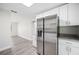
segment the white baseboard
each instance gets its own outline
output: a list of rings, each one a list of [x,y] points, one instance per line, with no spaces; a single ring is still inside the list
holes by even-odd
[[[20,37],[26,39],[30,41],[33,41],[31,39],[20,35],[17,35]]]
[[[11,46],[7,46],[9,47],[1,48],[0,47],[0,51],[2,51],[12,48]]]

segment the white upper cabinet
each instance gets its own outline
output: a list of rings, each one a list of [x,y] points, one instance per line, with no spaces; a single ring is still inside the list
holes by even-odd
[[[77,3],[71,3],[73,4],[69,4],[68,7],[68,20],[70,21],[70,25],[79,25],[79,4]]]
[[[58,14],[58,8],[54,8],[56,9],[53,9],[43,14],[45,14],[45,16],[52,15]]]
[[[79,25],[79,4],[77,3],[70,3],[72,4],[67,4],[63,6],[62,5],[59,9],[59,16],[60,22],[60,26],[66,26]]]
[[[79,3],[72,3],[68,4],[55,8],[45,12],[38,15],[36,16],[40,18],[40,17],[44,17],[49,15],[53,15],[57,14],[59,16],[60,26],[66,26],[79,25]]]
[[[47,16],[52,15],[58,14],[58,8],[54,8],[56,9],[52,9],[48,11],[47,11],[36,16],[36,18],[39,18]]]
[[[64,6],[59,7],[59,18],[60,26],[67,26],[69,24],[68,17],[68,5],[64,5]]]

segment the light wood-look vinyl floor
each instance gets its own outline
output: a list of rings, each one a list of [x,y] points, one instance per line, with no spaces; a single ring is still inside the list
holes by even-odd
[[[18,36],[12,36],[13,45],[14,45],[11,49],[7,49],[3,51],[0,51],[0,55],[37,55],[36,50],[37,49],[32,46],[32,42],[26,39],[22,38]]]
[[[36,50],[32,45],[32,42],[26,39],[22,38],[18,36],[13,36],[12,38],[14,45],[14,47],[12,49],[12,53],[16,55],[37,55]]]

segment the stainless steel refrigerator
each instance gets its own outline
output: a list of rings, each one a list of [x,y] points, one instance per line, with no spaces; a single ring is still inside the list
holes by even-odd
[[[37,21],[37,53],[40,55],[57,55],[58,53],[58,26],[59,28],[58,23],[59,25],[58,16],[56,15],[49,15],[51,16],[47,16],[43,18],[38,18]]]

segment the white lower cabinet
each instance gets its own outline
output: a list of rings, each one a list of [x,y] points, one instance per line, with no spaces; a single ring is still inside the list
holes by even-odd
[[[76,43],[77,42],[71,42],[64,40],[59,40],[59,55],[79,55],[79,46]],[[76,45],[75,47],[75,44],[76,44]]]
[[[73,46],[71,47],[71,51],[70,55],[79,55],[79,47]]]
[[[60,26],[68,26],[68,5],[64,5],[64,6],[59,7],[59,21],[60,23],[59,22]]]
[[[59,40],[59,55],[69,55],[71,50],[71,43],[67,42],[64,40]]]
[[[59,44],[59,55],[67,55],[68,53],[66,50],[66,46],[63,44]]]

